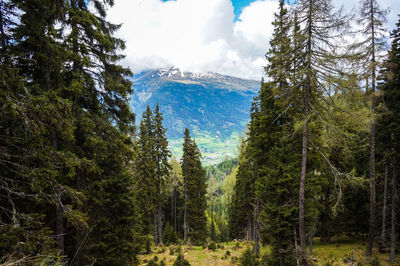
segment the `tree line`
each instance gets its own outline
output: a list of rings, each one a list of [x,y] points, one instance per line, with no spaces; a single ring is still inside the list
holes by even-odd
[[[0,0],[0,232],[0,263],[16,263],[26,265],[46,264],[95,265],[138,265],[137,253],[144,252],[151,236],[157,246],[167,241],[176,241],[175,235],[182,237],[186,241],[204,241],[206,218],[206,193],[205,172],[200,162],[201,154],[188,129],[184,132],[183,157],[180,163],[171,158],[162,122],[163,118],[158,106],[153,110],[147,108],[137,129],[135,125],[135,117],[129,105],[129,98],[132,93],[131,71],[118,63],[124,56],[118,53],[125,48],[124,42],[113,34],[121,27],[106,21],[106,10],[113,5],[113,1],[54,0]]]
[[[259,254],[260,242],[272,245],[271,254],[264,259],[268,265],[309,265],[313,246],[313,237],[319,236],[322,243],[329,242],[333,236],[343,234],[363,236],[367,235],[366,256],[370,259],[376,234],[380,236],[378,247],[380,251],[390,251],[390,261],[395,261],[396,240],[398,236],[396,223],[400,128],[399,96],[400,20],[390,35],[391,48],[387,49],[386,30],[384,26],[387,10],[380,7],[376,0],[363,0],[358,14],[355,18],[335,9],[330,0],[300,0],[291,5],[281,0],[273,23],[274,31],[266,57],[268,64],[265,68],[266,79],[261,81],[261,89],[252,104],[247,136],[242,144],[233,196],[230,205],[231,211],[230,232],[231,238],[245,238],[254,241],[254,253]]]
[[[379,234],[379,251],[390,251],[390,258],[394,262],[396,245],[397,180],[399,168],[400,112],[398,104],[400,95],[400,20],[390,35],[391,47],[387,50],[384,25],[386,12],[375,0],[363,0],[354,30],[352,18],[335,9],[329,0],[298,0],[294,5],[281,1],[273,23],[274,31],[266,57],[268,61],[258,96],[253,100],[246,139],[241,142],[239,158],[206,169],[202,167],[200,150],[187,128],[184,133],[183,156],[179,162],[171,156],[159,106],[146,109],[137,128],[128,97],[133,93],[129,69],[119,64],[125,44],[113,34],[121,27],[106,21],[106,11],[114,1],[56,0],[0,0],[0,263],[43,264],[65,263],[75,265],[138,265],[137,254],[150,251],[152,242],[159,246],[171,243],[203,244],[208,240],[248,239],[254,241],[254,253],[259,254],[261,244],[271,244],[271,253],[262,260],[268,265],[308,265],[314,239],[317,235],[324,244],[339,234],[368,236],[366,256],[371,257],[375,237]]]

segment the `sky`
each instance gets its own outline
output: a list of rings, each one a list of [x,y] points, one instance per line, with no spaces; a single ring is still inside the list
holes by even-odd
[[[116,0],[114,6],[108,10],[108,19],[114,23],[123,25],[116,35],[126,41],[126,49],[122,52],[127,56],[122,63],[137,73],[147,69],[177,67],[184,71],[205,72],[215,72],[249,79],[260,80],[264,73],[262,68],[266,65],[265,54],[268,50],[270,37],[273,31],[271,23],[278,8],[278,0]],[[397,21],[400,10],[399,0],[377,0],[382,7],[389,7],[390,11],[387,25],[388,29],[392,29]],[[343,5],[347,12],[353,12],[359,5],[357,0],[332,0],[335,6]]]

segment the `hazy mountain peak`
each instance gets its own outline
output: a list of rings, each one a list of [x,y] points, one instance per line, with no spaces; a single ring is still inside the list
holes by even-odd
[[[148,104],[153,109],[158,102],[164,117],[164,124],[167,129],[167,134],[174,153],[179,157],[181,148],[181,141],[185,127],[190,129],[207,162],[215,162],[226,156],[233,156],[236,150],[239,135],[244,134],[249,117],[249,113],[251,102],[259,89],[260,85],[258,81],[249,80],[213,73],[184,72],[177,68],[149,70],[136,75],[133,81],[135,92],[131,101],[132,106],[139,122],[142,114]]]
[[[156,78],[156,77],[174,79],[197,79],[212,78],[223,77],[223,75],[211,72],[200,72],[184,71],[180,69],[175,67],[170,67],[172,68],[164,68],[153,70],[151,70],[147,71],[151,73],[151,77]],[[139,76],[141,76],[140,73]]]

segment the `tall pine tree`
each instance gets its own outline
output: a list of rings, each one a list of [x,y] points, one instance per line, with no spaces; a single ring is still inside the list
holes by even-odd
[[[207,221],[205,212],[207,207],[206,195],[207,191],[205,172],[201,163],[201,154],[194,140],[191,139],[189,130],[186,128],[184,133],[183,154],[181,162],[182,172],[184,180],[184,238],[185,244],[189,239],[193,243],[199,244],[205,242],[207,235],[206,227]]]

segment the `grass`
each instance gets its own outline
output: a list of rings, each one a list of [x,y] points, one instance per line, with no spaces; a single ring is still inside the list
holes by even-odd
[[[343,237],[341,239],[335,240],[328,244],[320,244],[319,239],[315,239],[314,249],[312,257],[316,265],[350,265],[350,260],[358,263],[352,265],[370,265],[366,259],[365,255],[366,247],[366,240],[356,240]],[[372,259],[376,257],[379,261],[381,265],[400,265],[399,260],[394,264],[389,263],[389,253],[379,253],[376,247],[375,249],[374,247]]]
[[[313,255],[311,257],[313,261],[314,265],[350,265],[349,259],[353,260],[354,265],[370,265],[365,258],[365,241],[345,239],[335,240],[328,244],[321,244],[318,239],[315,239]],[[214,251],[198,246],[182,246],[182,251],[184,255],[185,259],[189,261],[191,265],[219,265],[223,266],[228,265],[239,265],[239,259],[246,248],[251,246],[251,242],[230,242],[228,243],[219,243],[220,247]],[[166,247],[153,247],[153,254],[143,255],[138,256],[143,266],[156,255],[161,260],[165,259],[166,265],[173,265],[177,256],[177,252],[170,256],[170,249],[176,250],[177,246],[173,245]],[[400,265],[400,259],[394,264],[389,264],[389,254],[385,253],[381,254],[374,248],[374,256],[378,258],[380,265],[384,266],[389,265]],[[261,255],[267,254],[271,251],[269,246],[263,246],[261,250]],[[230,255],[226,256],[228,250]],[[396,256],[400,258],[400,254]]]
[[[232,157],[237,156],[237,147],[240,143],[239,138],[239,134],[235,132],[229,137],[223,139],[213,136],[207,134],[203,132],[193,133],[193,137],[196,141],[196,143],[201,151],[202,155],[202,161],[204,165],[210,165],[215,164],[219,162],[226,156]],[[169,144],[169,148],[173,154],[179,158],[182,156],[182,149],[183,139],[178,139],[176,140],[170,140]]]
[[[220,243],[219,245],[224,247],[222,248],[217,248],[215,251],[209,250],[200,246],[182,246],[182,250],[185,259],[189,261],[191,265],[236,265],[232,262],[235,260],[238,260],[244,251],[251,244],[248,242],[230,242],[228,243]],[[170,249],[176,249],[176,246],[172,245],[168,247],[157,247],[153,248],[153,254],[144,255],[140,255],[139,258],[142,263],[141,265],[146,265],[145,260],[147,261],[151,260],[154,256],[158,256],[159,260],[163,260],[165,258],[166,265],[173,265],[174,262],[178,254],[175,251],[174,255],[170,255]],[[225,256],[228,250],[230,252],[230,256]],[[237,248],[236,243],[240,243]]]

